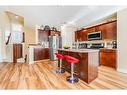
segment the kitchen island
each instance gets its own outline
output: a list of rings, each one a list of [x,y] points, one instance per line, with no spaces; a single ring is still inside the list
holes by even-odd
[[[76,58],[79,59],[79,63],[76,63],[74,67],[75,74],[82,80],[86,82],[86,83],[90,83],[91,82],[95,79],[97,78],[98,74],[99,57],[99,50],[93,49],[58,49],[58,52],[62,54],[63,55],[68,55]],[[66,62],[68,61],[64,60],[62,61],[63,65],[62,63],[64,69],[69,72],[70,72],[71,69],[71,65]]]

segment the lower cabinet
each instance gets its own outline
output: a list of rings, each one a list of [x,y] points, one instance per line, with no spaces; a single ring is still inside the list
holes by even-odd
[[[49,48],[34,48],[34,61],[46,59],[49,59]]]
[[[116,56],[117,58],[116,54],[117,56],[116,50],[110,49],[100,49],[100,65],[102,65],[114,68],[115,70],[117,67],[117,63],[116,58],[117,60]]]

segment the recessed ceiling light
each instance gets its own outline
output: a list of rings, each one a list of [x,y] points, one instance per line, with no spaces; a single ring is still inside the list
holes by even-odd
[[[20,17],[17,15],[15,15],[15,18],[18,19]]]

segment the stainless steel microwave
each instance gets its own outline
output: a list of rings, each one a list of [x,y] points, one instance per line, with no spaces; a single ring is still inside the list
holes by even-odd
[[[99,32],[94,32],[88,33],[87,37],[89,41],[90,40],[98,40],[102,39],[102,35],[101,31],[97,31]]]

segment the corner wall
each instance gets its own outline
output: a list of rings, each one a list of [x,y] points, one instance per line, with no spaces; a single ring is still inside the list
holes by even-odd
[[[6,51],[5,38],[5,33],[6,31],[10,31],[10,22],[6,14],[4,13],[6,12],[0,12],[0,61],[2,61],[6,59]]]
[[[27,53],[28,55],[28,48],[29,44],[35,44],[36,42],[36,34],[35,29],[30,28],[28,27],[24,27],[25,39],[25,41],[24,46],[25,44],[24,49],[24,57]]]
[[[116,69],[120,72],[127,73],[127,9],[122,9],[124,10],[118,11],[117,16],[117,39],[118,53],[118,59],[117,57],[118,61],[118,69]]]

